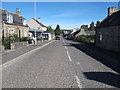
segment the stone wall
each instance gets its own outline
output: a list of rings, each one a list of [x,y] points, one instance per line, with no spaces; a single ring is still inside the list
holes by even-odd
[[[24,37],[28,37],[29,35],[29,28],[24,26],[20,26],[14,25],[5,24],[4,29],[4,35],[5,37],[9,37],[9,29],[12,28],[14,29],[14,35],[18,35],[19,33],[19,29],[21,33],[21,38]],[[25,36],[25,34],[26,34],[26,35]]]
[[[96,42],[95,40],[96,45],[100,47],[108,50],[117,51],[117,52],[120,51],[120,25],[118,26],[104,27],[100,28],[96,28]]]
[[[27,46],[28,44],[28,42],[18,42],[16,43],[12,43],[11,45],[11,49],[15,49]]]

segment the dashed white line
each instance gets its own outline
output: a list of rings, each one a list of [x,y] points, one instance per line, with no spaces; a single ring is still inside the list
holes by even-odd
[[[69,61],[73,61],[72,60],[70,56],[66,46],[65,45],[65,49],[67,50],[67,55],[69,59]],[[65,43],[64,39],[63,38],[63,43]]]
[[[75,78],[79,88],[82,88],[82,86],[78,77],[79,76],[75,76]]]
[[[65,43],[64,39],[63,38],[63,43]]]
[[[72,60],[70,56],[68,51],[67,50],[67,54],[70,61],[72,61]]]
[[[66,49],[67,49],[66,45],[65,48]]]
[[[81,84],[79,79],[78,76],[75,76],[76,81],[79,88],[82,88],[82,84]],[[73,61],[72,60],[70,56],[66,46],[65,45],[65,49],[67,50],[67,55],[69,59],[69,61]],[[63,42],[64,43],[65,43],[64,39]],[[80,64],[79,62],[78,64]]]

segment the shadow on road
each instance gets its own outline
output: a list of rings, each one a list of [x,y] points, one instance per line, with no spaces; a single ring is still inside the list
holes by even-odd
[[[62,46],[72,46],[69,44],[65,44]]]
[[[70,43],[71,45],[72,46],[80,50],[90,56],[96,60],[97,60],[103,64],[110,68],[118,73],[120,73],[120,62],[118,54],[113,52],[114,53],[112,53],[108,51],[103,50],[97,47],[96,48],[93,44],[92,46],[87,44],[78,44]]]
[[[110,85],[115,87],[120,88],[120,76],[116,74],[109,72],[85,72],[83,73],[87,79],[94,80],[105,84]]]

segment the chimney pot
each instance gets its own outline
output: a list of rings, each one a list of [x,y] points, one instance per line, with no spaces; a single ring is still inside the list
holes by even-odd
[[[38,18],[38,22],[40,22],[40,18]]]
[[[20,16],[20,9],[18,8],[16,8],[16,14]]]

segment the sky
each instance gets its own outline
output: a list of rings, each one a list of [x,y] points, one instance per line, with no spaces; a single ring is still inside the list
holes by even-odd
[[[120,0],[36,0],[38,2],[118,2]],[[0,1],[5,2],[33,2],[34,0],[0,0]]]
[[[95,22],[99,20],[100,21],[101,21],[106,17],[108,13],[107,8],[110,7],[118,7],[118,3],[116,2],[37,2],[36,5],[36,20],[39,16],[41,19],[41,21],[44,25],[49,26],[49,25],[55,28],[58,23],[62,29],[69,29],[80,28],[81,25],[85,24],[89,25],[92,21]],[[21,16],[25,17],[27,20],[28,21],[30,19],[35,17],[34,12],[34,2],[3,2],[2,4],[2,8],[11,12],[15,12],[16,8],[20,8],[21,12]]]

